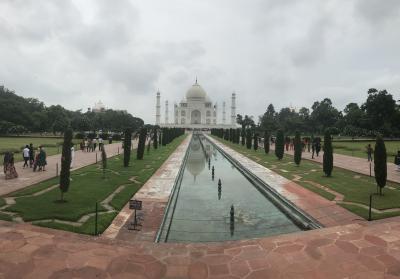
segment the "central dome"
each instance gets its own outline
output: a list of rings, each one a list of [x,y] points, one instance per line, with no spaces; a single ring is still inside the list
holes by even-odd
[[[205,99],[207,95],[206,93],[203,89],[197,82],[197,80],[196,79],[196,83],[190,87],[186,94],[186,98],[189,99]]]

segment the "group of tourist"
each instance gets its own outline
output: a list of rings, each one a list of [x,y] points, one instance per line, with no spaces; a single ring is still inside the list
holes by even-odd
[[[98,148],[99,152],[101,150],[104,144],[103,141],[102,137],[98,137],[100,138],[96,138],[90,139],[86,138],[80,143],[80,147],[81,151],[91,152],[95,151],[98,146]]]
[[[46,157],[46,153],[43,146],[39,146],[39,150],[35,151],[32,143],[24,147],[22,151],[23,160],[24,160],[23,168],[32,168],[34,172],[37,170],[41,171],[45,171],[45,167],[47,164]],[[5,175],[5,179],[17,178],[18,174],[15,168],[14,161],[14,154],[11,152],[7,152],[4,154],[3,169]]]

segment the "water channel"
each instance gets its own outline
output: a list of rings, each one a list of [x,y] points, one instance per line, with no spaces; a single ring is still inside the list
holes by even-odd
[[[175,242],[209,242],[245,239],[293,232],[302,230],[295,224],[282,212],[245,177],[215,146],[202,136],[193,135],[188,152],[180,183],[171,198],[169,208],[160,233],[160,241]],[[212,175],[212,167],[214,167],[214,179]],[[217,186],[220,179],[222,186]]]

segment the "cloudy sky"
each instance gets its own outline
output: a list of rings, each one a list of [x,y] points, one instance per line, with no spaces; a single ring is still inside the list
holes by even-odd
[[[199,1],[177,0],[138,1],[80,0],[67,1],[41,0],[0,0],[0,83],[22,96],[38,98],[48,104],[60,104],[70,109],[85,109],[101,99],[109,108],[124,109],[152,124],[155,120],[155,92],[160,89],[163,101],[180,101],[197,76],[200,83],[212,99],[220,104],[236,91],[238,98],[238,113],[259,116],[271,101],[278,109],[285,106],[310,107],[314,101],[329,97],[338,108],[342,109],[347,103],[365,101],[367,88],[386,89],[400,99],[400,0],[394,0],[234,0],[205,0]]]

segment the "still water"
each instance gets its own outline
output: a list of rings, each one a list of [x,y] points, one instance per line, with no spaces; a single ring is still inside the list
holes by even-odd
[[[221,241],[243,239],[301,231],[296,225],[264,196],[216,149],[206,139],[202,138],[203,148],[198,136],[194,135],[189,148],[189,152],[173,215],[169,226],[165,226],[163,234],[169,228],[167,242],[200,242]],[[212,166],[216,169],[214,179],[212,177]],[[233,204],[234,214],[231,219],[231,208]],[[217,186],[220,178],[222,187]]]

